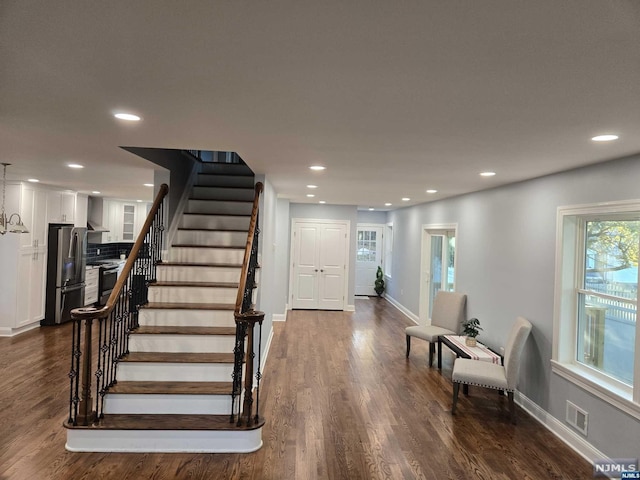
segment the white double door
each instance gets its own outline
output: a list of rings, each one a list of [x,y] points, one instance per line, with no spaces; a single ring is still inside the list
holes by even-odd
[[[348,250],[348,222],[314,221],[306,221],[294,220],[292,227],[293,232],[292,291],[292,308],[303,309],[344,310],[345,305]]]

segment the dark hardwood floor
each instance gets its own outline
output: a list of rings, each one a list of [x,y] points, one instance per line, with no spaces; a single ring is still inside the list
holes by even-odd
[[[70,326],[46,327],[11,338],[0,338],[0,479],[160,479],[351,479],[592,479],[591,466],[519,408],[517,426],[510,423],[506,397],[500,398],[495,391],[472,388],[469,397],[461,396],[456,417],[450,414],[452,387],[450,379],[452,359],[446,354],[443,372],[427,366],[428,343],[414,340],[410,360],[405,359],[404,328],[411,322],[383,300],[357,300],[357,312],[289,311],[287,323],[277,323],[259,398],[266,419],[262,449],[252,454],[135,454],[71,453],[64,449],[66,430],[61,426],[67,415]]]

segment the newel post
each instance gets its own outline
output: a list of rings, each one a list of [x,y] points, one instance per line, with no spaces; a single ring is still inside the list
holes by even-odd
[[[94,420],[91,408],[92,404],[91,391],[91,370],[92,348],[92,330],[93,318],[89,318],[85,320],[84,344],[82,362],[82,373],[81,394],[78,414],[77,419],[78,423],[85,426]]]
[[[259,413],[257,409],[254,416],[252,412],[253,406],[253,393],[254,361],[255,357],[254,348],[254,328],[256,323],[262,324],[265,314],[260,311],[250,310],[244,313],[236,315],[236,323],[243,323],[246,325],[247,337],[246,351],[245,372],[245,377],[243,410],[238,423],[241,424],[244,418],[246,426],[250,426],[259,419]],[[256,398],[259,403],[259,392],[260,366],[258,365]]]

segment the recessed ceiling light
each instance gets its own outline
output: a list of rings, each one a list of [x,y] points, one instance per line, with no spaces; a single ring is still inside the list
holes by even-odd
[[[605,134],[601,135],[595,136],[590,139],[593,141],[600,142],[604,142],[616,140],[620,137],[619,136],[614,134]]]
[[[136,122],[142,120],[140,119],[142,118],[137,115],[128,113],[121,112],[123,113],[117,113],[113,116],[121,120],[130,121],[134,121]]]
[[[311,189],[315,189],[318,188],[317,185],[307,185],[307,188]]]
[[[410,198],[406,197],[403,197],[401,200],[405,202],[410,201]]]
[[[392,206],[392,203],[387,203],[389,202],[385,203],[385,206]]]
[[[370,211],[374,211],[376,209],[372,208],[367,209]]]
[[[312,198],[316,196],[313,194],[307,194],[306,196],[310,198]]]
[[[321,171],[326,169],[326,167],[319,165],[314,165],[309,167],[312,170],[317,171]]]
[[[144,186],[147,187],[152,187],[155,185],[151,183],[145,183]]]
[[[92,191],[92,194],[99,194],[102,192],[98,191]]]
[[[326,204],[326,201],[322,200],[318,202],[321,204]]]
[[[433,189],[428,189],[427,188],[426,193],[432,194],[437,193],[437,190]]]
[[[69,168],[80,169],[84,168],[84,166],[79,164],[71,163],[67,165]]]
[[[34,178],[30,178],[29,180],[28,178],[28,182],[34,183],[38,183],[39,181],[39,180]]]
[[[480,176],[487,177],[495,176],[497,174],[494,172],[490,171],[487,171],[480,173]]]

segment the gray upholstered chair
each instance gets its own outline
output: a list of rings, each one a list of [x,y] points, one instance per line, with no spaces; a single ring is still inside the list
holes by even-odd
[[[430,325],[424,326],[414,326],[405,328],[406,340],[406,356],[409,357],[411,344],[411,337],[416,337],[425,340],[429,342],[429,366],[432,366],[434,353],[439,335],[455,335],[460,331],[461,323],[465,318],[466,295],[461,293],[441,291],[437,291],[432,310],[431,321]]]
[[[504,365],[498,365],[486,362],[461,358],[455,360],[452,374],[453,388],[453,395],[452,414],[455,414],[460,384],[478,386],[506,391],[508,395],[511,419],[512,423],[516,423],[514,399],[514,392],[518,382],[522,351],[532,327],[531,323],[522,317],[518,317],[510,332],[505,349]]]

